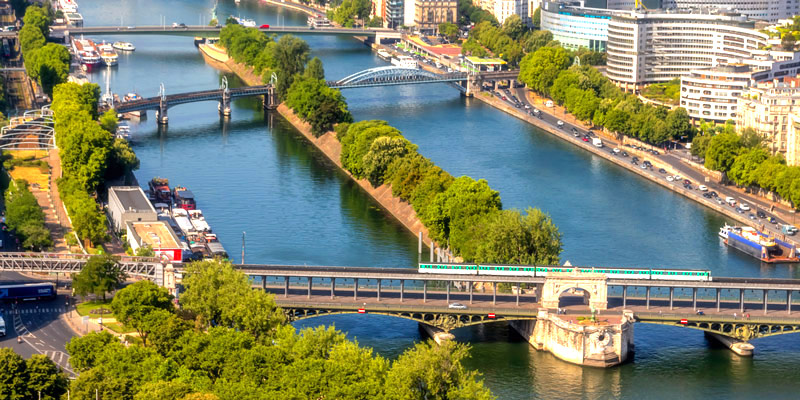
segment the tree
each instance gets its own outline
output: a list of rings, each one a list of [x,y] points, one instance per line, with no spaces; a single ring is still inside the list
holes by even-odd
[[[410,151],[415,151],[417,148],[403,137],[390,137],[382,136],[373,141],[368,152],[363,157],[364,172],[366,177],[374,187],[380,186],[384,181],[384,175],[389,165],[397,158],[405,156]]]
[[[319,58],[315,57],[309,61],[305,71],[305,76],[316,80],[324,80],[325,76],[323,65],[322,61]]]
[[[562,48],[541,47],[533,53],[530,53],[523,58],[520,64],[520,69],[519,80],[527,85],[533,90],[539,93],[545,94],[549,94],[550,87],[560,72],[568,67],[571,62],[569,54]]]
[[[52,95],[54,86],[66,82],[69,72],[70,58],[70,54],[66,47],[53,43],[48,43],[39,48],[33,49],[29,49],[25,54],[25,64],[26,70],[31,77],[37,80],[47,94]]]
[[[465,370],[461,362],[469,356],[469,346],[449,341],[439,345],[428,341],[423,343],[417,343],[414,348],[406,352],[393,362],[387,375],[385,387],[387,397],[400,400],[433,399],[493,399],[491,392],[484,386],[477,372]]]
[[[116,112],[112,108],[102,114],[99,119],[100,125],[104,130],[112,134],[116,133],[118,125],[118,120]]]
[[[471,239],[470,233],[471,225],[488,213],[502,209],[499,193],[491,189],[486,181],[482,179],[477,181],[467,176],[463,176],[456,179],[443,193],[439,193],[423,215],[422,221],[429,230],[430,237],[441,243],[449,242],[451,248],[458,254],[463,245]]]
[[[713,135],[701,135],[695,136],[691,143],[691,154],[702,159],[705,158],[705,154],[712,136]]]
[[[280,98],[283,99],[287,91],[293,82],[295,74],[302,74],[306,63],[310,49],[307,43],[301,39],[292,35],[284,35],[277,42],[273,52],[273,61],[275,65],[279,66],[278,80],[276,89]]]
[[[705,167],[709,169],[725,172],[729,171],[741,146],[738,136],[734,133],[723,133],[715,136],[709,141],[708,148],[705,155]]]
[[[102,297],[104,302],[106,299],[106,293],[112,291],[120,285],[125,280],[125,273],[120,270],[117,258],[108,254],[102,255],[92,256],[86,263],[80,273],[76,274],[73,278],[73,287],[76,293],[81,296],[85,296],[91,293]]]
[[[537,7],[533,14],[532,19],[532,23],[534,27],[534,28],[539,29],[541,25],[541,7]]]
[[[739,155],[736,155],[727,177],[740,186],[749,186],[757,183],[759,177],[756,173],[760,165],[766,161],[770,156],[768,150],[758,147],[747,149],[742,149]]]
[[[28,387],[30,390],[33,398],[40,398],[43,400],[55,400],[60,399],[67,392],[68,386],[68,378],[54,362],[45,355],[36,354],[27,360]]]
[[[526,28],[522,22],[520,16],[516,14],[513,14],[506,18],[506,19],[503,23],[502,29],[504,33],[513,39],[517,40],[526,32]]]
[[[191,329],[190,325],[172,312],[161,309],[155,309],[144,316],[142,323],[142,330],[146,333],[148,345],[152,347],[162,356],[168,356],[178,343],[178,339]]]
[[[28,385],[28,381],[29,377],[25,360],[10,348],[0,348],[0,400],[25,400],[30,399],[30,389]]]
[[[796,41],[796,39],[792,32],[786,32],[781,39],[781,48],[787,51],[790,51],[794,49]]]
[[[446,22],[448,23],[442,23],[438,25],[438,30],[439,34],[447,38],[450,42],[454,42],[458,37],[459,33],[459,29],[457,25],[452,23]]]
[[[192,387],[187,383],[175,380],[173,381],[163,381],[149,382],[143,385],[142,387],[134,397],[133,400],[182,400],[192,393]]]
[[[665,122],[666,124],[666,135],[670,138],[675,139],[679,139],[684,136],[691,137],[694,133],[694,129],[687,111],[682,107],[678,107],[668,112]]]
[[[401,136],[400,131],[389,125],[386,121],[376,120],[368,120],[350,124],[346,134],[342,136],[337,136],[341,144],[341,150],[340,159],[344,168],[351,173],[357,178],[366,178],[366,169],[364,163],[364,157],[368,152],[373,141],[380,136],[395,137]]]
[[[44,214],[35,197],[28,189],[27,181],[20,179],[11,182],[8,187],[4,195],[6,207],[6,222],[10,228],[16,232],[22,240],[23,247],[34,250],[41,250],[52,246],[49,230],[45,226]]]
[[[46,38],[39,29],[34,26],[23,26],[19,33],[19,38],[20,48],[23,54],[27,54],[44,46],[46,42]]]
[[[28,6],[26,10],[25,14],[23,18],[23,22],[25,26],[31,26],[36,28],[44,35],[49,35],[50,19],[47,10],[41,7],[35,6]]]
[[[526,52],[530,53],[534,53],[539,49],[548,45],[553,40],[553,36],[551,32],[544,30],[545,31],[540,30],[538,31],[534,31],[525,39],[524,46]]]
[[[559,256],[562,250],[561,234],[549,216],[538,209],[529,208],[523,216],[519,210],[505,210],[489,214],[485,219],[475,225],[474,241],[465,246],[462,255],[468,262],[491,263],[507,263],[533,265],[559,265]]]
[[[147,344],[147,332],[144,328],[144,322],[148,314],[156,310],[173,311],[172,297],[165,288],[159,287],[149,280],[143,280],[127,286],[116,293],[111,304],[111,308],[117,320],[126,326],[134,328],[140,335],[145,345]]]
[[[129,142],[122,138],[115,138],[112,145],[105,174],[107,178],[116,178],[138,169],[140,165],[140,161],[131,147]]]

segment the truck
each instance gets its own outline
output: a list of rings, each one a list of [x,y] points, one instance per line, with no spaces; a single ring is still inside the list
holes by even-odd
[[[599,138],[595,138],[597,137],[593,138],[592,139],[592,143],[595,147],[602,148],[603,146],[602,140]]]
[[[57,295],[55,284],[53,283],[28,283],[26,284],[20,284],[0,285],[0,300],[4,301],[21,300],[31,300],[52,299]]]
[[[789,235],[792,236],[796,234],[798,230],[795,226],[787,224],[783,225],[781,230],[783,234]]]
[[[4,319],[2,315],[0,315],[0,336],[6,336],[7,332],[6,329],[6,325]]]

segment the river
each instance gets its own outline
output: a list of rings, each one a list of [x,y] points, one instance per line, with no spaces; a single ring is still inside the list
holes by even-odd
[[[419,146],[419,151],[455,176],[464,175],[485,179],[500,193],[505,208],[539,207],[550,214],[564,235],[563,260],[584,265],[653,266],[707,268],[722,276],[800,277],[797,266],[768,265],[725,247],[716,236],[724,217],[475,100],[461,97],[458,91],[445,84],[348,90],[344,92],[355,119],[383,119],[402,130],[405,136]],[[188,186],[195,194],[200,208],[230,254],[239,262],[244,235],[247,263],[412,267],[417,260],[416,238],[383,211],[276,114],[263,113],[258,99],[234,100],[231,120],[220,121],[215,103],[194,103],[169,109],[169,127],[159,130],[153,117],[132,125],[134,147],[142,164],[137,176],[142,183],[154,176],[168,177],[171,183]],[[482,373],[488,386],[502,399],[551,398],[692,398],[765,396],[792,397],[797,393],[795,362],[800,356],[800,339],[795,334],[755,340],[755,358],[741,358],[705,339],[701,331],[637,324],[634,361],[612,369],[581,368],[559,361],[549,354],[535,351],[505,324],[491,324],[454,331],[458,340],[472,343],[472,357],[466,364]],[[217,87],[224,74],[205,64],[190,38],[175,36],[106,36],[93,39],[133,41],[138,50],[120,56],[120,65],[110,70],[110,87],[119,94],[134,90],[144,96],[155,96],[161,82],[169,93]],[[79,6],[87,25],[153,25],[161,21],[193,24],[208,20],[213,1],[82,0]],[[332,324],[363,344],[392,359],[422,337],[416,323],[392,317],[352,315],[323,317],[297,323],[298,327]],[[369,49],[351,38],[308,36],[313,55],[323,59],[327,79],[337,79],[367,68],[384,65]],[[216,12],[222,19],[231,14],[255,19],[258,24],[304,25],[306,15],[246,0],[237,8],[232,0],[220,3]],[[91,73],[90,78],[105,87],[105,71]],[[227,75],[232,86],[242,84],[235,76]]]

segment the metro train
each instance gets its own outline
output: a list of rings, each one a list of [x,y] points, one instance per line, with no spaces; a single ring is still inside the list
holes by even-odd
[[[553,272],[560,273],[572,273],[574,268],[578,268],[582,273],[601,273],[613,279],[650,280],[711,281],[711,272],[706,270],[636,268],[565,266],[543,266],[471,264],[419,263],[419,273],[451,274],[460,275],[496,275],[517,276],[544,277]]]

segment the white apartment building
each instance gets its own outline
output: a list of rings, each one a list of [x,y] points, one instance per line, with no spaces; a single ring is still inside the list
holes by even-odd
[[[784,153],[788,160],[790,143],[788,136],[790,124],[790,115],[800,113],[800,79],[793,76],[782,81],[777,79],[759,83],[747,89],[737,101],[738,113],[736,120],[738,129],[752,128],[761,136],[766,139],[767,146],[775,153]]]
[[[762,20],[774,22],[780,19],[790,18],[795,15],[800,14],[800,3],[795,0],[661,0],[660,4],[662,9],[691,9],[710,8],[723,10],[731,10],[739,13],[752,20]],[[607,0],[607,9],[624,10],[630,10],[634,9],[634,0]]]
[[[607,77],[625,90],[637,91],[646,84],[667,81],[680,76],[689,75],[691,71],[735,62],[749,58],[767,43],[767,35],[754,29],[754,22],[746,20],[745,16],[714,13],[699,13],[687,14],[659,11],[634,11],[621,15],[613,15],[608,23],[607,62]]]
[[[800,114],[796,113],[791,113],[789,117],[787,135],[787,150],[785,156],[787,163],[787,165],[794,166],[800,165]]]
[[[540,0],[477,0],[473,2],[474,5],[491,13],[502,26],[506,19],[512,15],[518,15],[524,25],[531,27],[533,13],[539,5]]]
[[[517,14],[517,0],[494,0],[490,11],[501,25],[505,22],[506,19],[512,15]]]
[[[690,117],[695,120],[703,119],[707,121],[725,122],[730,119],[736,120],[737,114],[737,100],[749,86],[752,72],[749,66],[742,64],[718,66],[714,68],[698,70],[692,70],[690,74],[681,78],[681,90],[680,105],[686,109]]]

